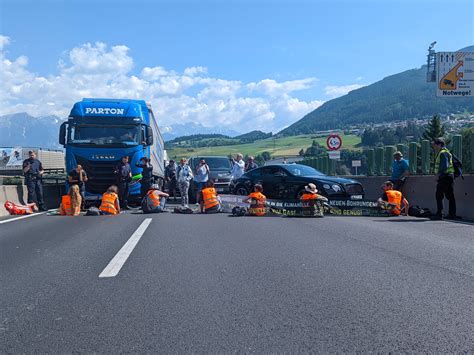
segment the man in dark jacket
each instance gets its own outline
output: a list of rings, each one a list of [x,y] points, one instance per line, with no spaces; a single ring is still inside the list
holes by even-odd
[[[141,195],[141,199],[143,199],[151,187],[153,183],[153,167],[151,163],[150,164],[150,159],[146,157],[142,157],[139,162],[139,163],[136,164],[137,167],[142,168],[142,177],[140,181],[141,187],[140,191]]]
[[[169,195],[173,197],[174,201],[176,201],[176,195],[177,177],[176,170],[177,168],[174,160],[170,160],[168,165],[166,166],[165,171],[165,179],[167,184],[167,188]]]
[[[29,158],[23,161],[23,171],[25,178],[25,183],[27,187],[28,193],[27,203],[34,203],[38,206],[40,211],[46,211],[47,209],[44,204],[43,195],[42,180],[42,176],[44,172],[41,161],[36,158],[36,151],[29,151]]]
[[[119,163],[116,168],[115,172],[117,183],[118,190],[119,194],[119,200],[121,209],[128,209],[128,204],[129,184],[132,177],[131,168],[129,164],[129,156],[124,156]]]

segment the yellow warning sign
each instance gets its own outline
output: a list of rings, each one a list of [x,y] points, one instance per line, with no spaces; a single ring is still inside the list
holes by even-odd
[[[437,97],[470,97],[474,96],[473,92],[474,86],[474,52],[438,52],[436,55],[437,79]]]

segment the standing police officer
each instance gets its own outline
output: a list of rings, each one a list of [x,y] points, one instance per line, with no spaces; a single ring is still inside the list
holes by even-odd
[[[435,162],[435,173],[437,176],[436,195],[437,207],[437,214],[431,218],[437,220],[442,218],[443,204],[444,195],[449,200],[449,212],[448,219],[459,219],[456,215],[456,203],[453,189],[454,177],[454,168],[452,155],[449,150],[445,146],[445,142],[443,138],[437,138],[431,143],[436,155]]]
[[[142,177],[140,181],[141,187],[140,191],[142,200],[145,197],[147,193],[150,189],[153,183],[153,167],[151,163],[150,164],[150,159],[146,157],[142,157],[138,163],[136,163],[136,167],[142,168]]]
[[[128,204],[129,184],[132,178],[131,168],[129,164],[129,156],[123,156],[120,162],[117,166],[115,171],[117,182],[119,197],[120,206],[122,210],[128,209]]]
[[[27,203],[36,203],[40,211],[45,211],[47,210],[44,204],[43,197],[42,181],[41,181],[44,171],[41,163],[36,157],[35,151],[29,151],[29,158],[23,161],[23,171],[25,178],[25,183],[27,186],[28,194]]]

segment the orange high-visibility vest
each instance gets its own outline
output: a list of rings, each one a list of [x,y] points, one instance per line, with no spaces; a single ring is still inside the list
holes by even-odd
[[[152,202],[153,208],[155,208],[160,205],[160,198],[156,193],[155,195],[155,190],[151,190],[147,192],[147,194]]]
[[[202,191],[204,207],[207,210],[218,205],[219,203],[217,197],[217,193],[215,189],[216,188],[203,188]]]
[[[402,194],[400,191],[392,190],[385,191],[385,192],[388,198],[388,202],[395,205],[396,207],[391,210],[392,213],[396,215],[400,215],[401,211],[401,207],[402,199],[403,199]]]
[[[266,196],[259,192],[252,192],[248,197],[253,199],[257,202],[255,204],[251,204],[249,210],[249,214],[252,215],[261,216],[265,215],[266,211],[265,204],[266,200]]]
[[[99,208],[102,211],[106,212],[110,214],[118,214],[118,212],[115,206],[115,202],[118,198],[117,194],[113,193],[107,193],[107,192],[103,194],[102,198],[102,202]]]
[[[72,216],[73,214],[72,208],[71,199],[69,195],[63,195],[61,199],[61,203],[60,214],[63,215]]]
[[[314,193],[304,193],[301,197],[300,199],[301,201],[316,200],[319,196],[318,194]]]

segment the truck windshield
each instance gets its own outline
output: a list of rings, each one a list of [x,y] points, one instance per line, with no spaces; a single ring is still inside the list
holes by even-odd
[[[71,127],[69,139],[68,143],[78,145],[89,145],[112,146],[134,146],[141,143],[141,127],[138,125],[100,125],[82,124],[80,125],[72,125]]]

